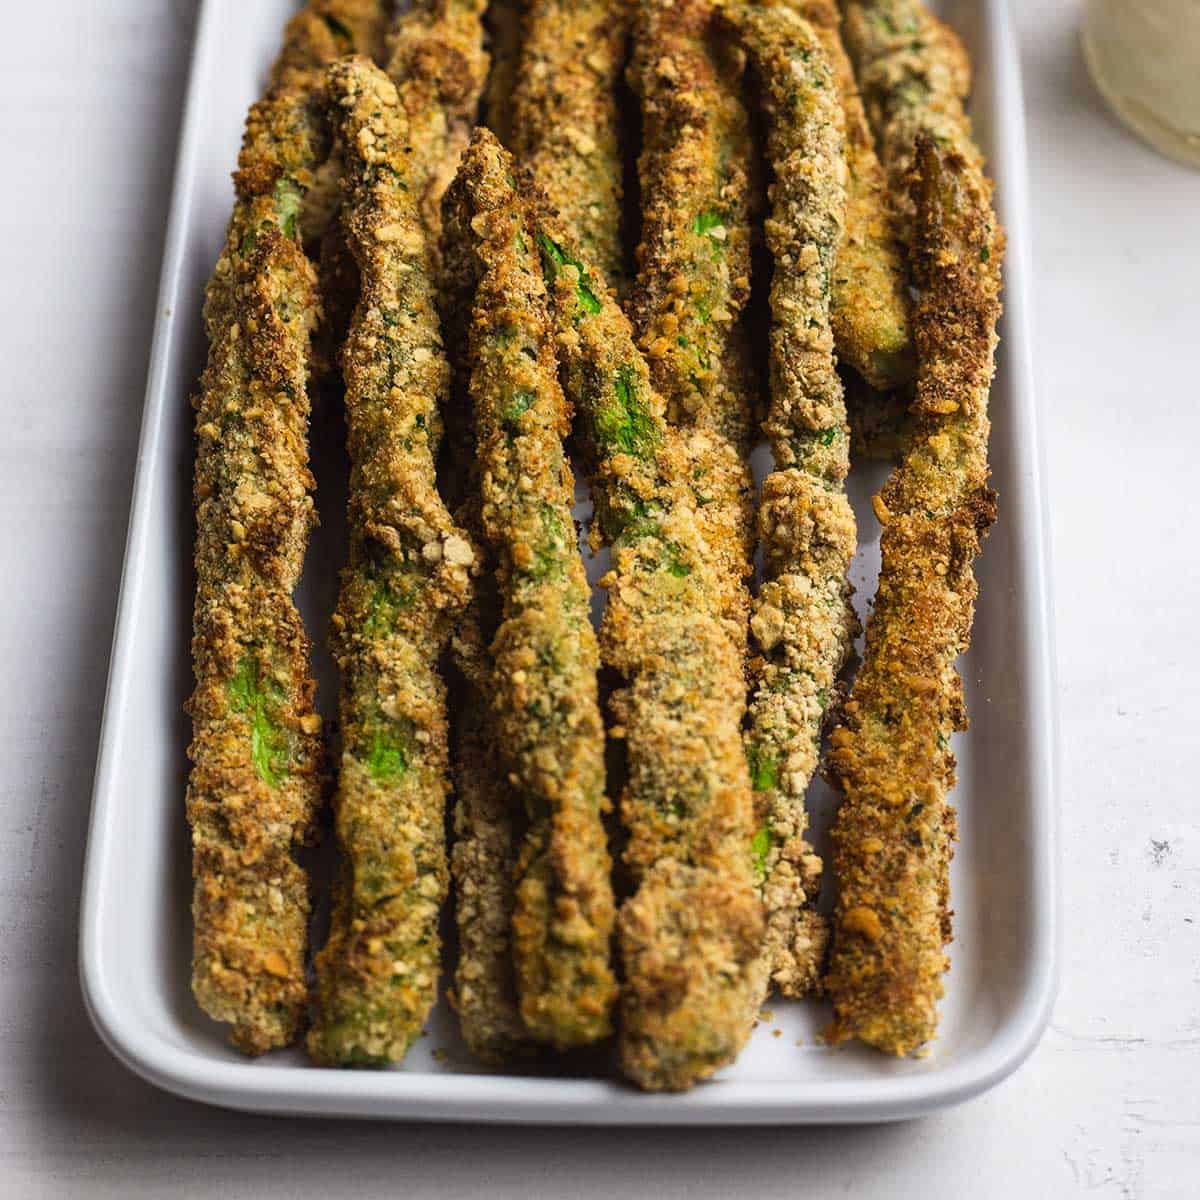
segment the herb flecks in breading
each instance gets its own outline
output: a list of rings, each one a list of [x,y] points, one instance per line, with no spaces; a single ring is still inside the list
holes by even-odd
[[[382,1065],[400,1060],[418,1034],[436,998],[440,964],[439,911],[448,887],[443,823],[448,784],[446,701],[437,661],[469,597],[473,547],[451,519],[436,489],[434,461],[440,430],[439,406],[450,382],[434,300],[429,244],[408,174],[408,120],[393,84],[368,59],[346,59],[331,68],[328,87],[345,154],[343,226],[359,270],[362,290],[343,355],[350,460],[350,551],[334,620],[334,648],[342,678],[339,700],[343,745],[334,815],[343,863],[328,942],[317,958],[317,1017],[308,1045],[317,1061],[347,1065]]]
[[[580,248],[611,286],[621,292],[626,268],[621,240],[622,164],[620,122],[616,89],[625,51],[628,6],[624,0],[530,0],[524,14],[522,47],[511,109],[512,145],[517,160],[534,174],[559,216],[570,242]]]
[[[723,610],[732,628],[745,630],[752,540],[752,484],[749,466],[754,384],[741,317],[750,291],[750,199],[751,135],[741,93],[743,62],[740,52],[714,29],[714,7],[706,0],[640,0],[634,7],[634,50],[628,75],[641,107],[643,144],[638,166],[643,216],[637,275],[631,291],[631,314],[653,383],[666,402],[667,415],[692,460],[689,473],[699,525],[723,589]]]
[[[549,272],[564,379],[587,433],[598,516],[592,535],[611,540],[613,568],[603,581],[609,597],[600,635],[601,658],[623,681],[613,698],[614,735],[625,740],[628,777],[620,811],[630,838],[624,855],[637,886],[618,917],[618,937],[625,977],[621,1000],[620,1051],[624,1074],[646,1089],[684,1089],[734,1059],[751,1030],[763,928],[749,848],[754,832],[753,809],[740,731],[744,685],[739,637],[723,623],[723,586],[697,524],[688,476],[689,458],[664,418],[664,407],[622,312],[592,266],[570,245],[545,209],[537,213],[538,233],[563,249],[595,283],[601,311],[592,313],[580,303],[574,268]],[[645,453],[629,453],[626,438],[607,417],[619,383],[639,399]]]
[[[949,867],[956,827],[948,797],[956,771],[949,735],[966,724],[961,682],[953,665],[969,643],[976,591],[972,565],[995,514],[995,499],[987,486],[988,394],[993,371],[1003,239],[990,203],[990,187],[974,160],[919,134],[913,192],[913,272],[921,294],[913,313],[919,368],[911,446],[875,504],[883,523],[881,569],[874,610],[868,623],[865,659],[845,708],[845,724],[832,733],[828,772],[845,794],[832,834],[839,893],[827,990],[835,1008],[831,1039],[857,1038],[897,1056],[916,1050],[934,1035],[950,936]]]
[[[833,352],[831,281],[843,237],[846,191],[843,117],[830,62],[813,27],[787,8],[735,10],[731,19],[759,74],[767,124],[767,154],[774,173],[765,237],[774,261],[771,292],[770,368],[771,402],[766,426],[777,467],[764,482],[758,516],[765,577],[751,617],[751,630],[761,651],[752,695],[747,743],[763,837],[753,848],[768,913],[766,978],[787,995],[801,995],[817,987],[826,930],[813,905],[822,864],[806,842],[805,792],[818,764],[822,728],[856,629],[846,574],[856,547],[855,523],[843,488],[849,465],[845,407]]]
[[[531,1036],[562,1048],[585,1044],[608,1034],[616,984],[608,962],[613,913],[609,858],[601,815],[604,810],[604,740],[597,686],[598,651],[589,616],[590,595],[571,516],[574,481],[562,447],[570,416],[560,387],[545,287],[527,207],[514,188],[512,159],[490,134],[479,132],[464,156],[462,168],[447,197],[447,227],[468,244],[476,282],[469,333],[470,388],[480,469],[482,530],[498,564],[501,622],[492,643],[496,739],[510,782],[524,802],[529,826],[519,858],[512,927],[515,969],[522,1019]]]
[[[237,174],[235,209],[204,303],[209,356],[196,405],[196,577],[193,652],[196,685],[188,706],[194,723],[187,805],[193,852],[193,992],[205,1013],[233,1026],[232,1039],[244,1052],[257,1053],[294,1041],[304,1020],[309,884],[292,851],[311,837],[323,766],[320,717],[314,712],[309,643],[292,600],[314,517],[307,449],[310,340],[320,314],[314,271],[300,246],[328,139],[316,100],[327,65],[345,49],[324,18],[331,15],[358,36],[378,17],[378,4],[357,0],[314,0],[290,21],[267,95],[249,112]]]

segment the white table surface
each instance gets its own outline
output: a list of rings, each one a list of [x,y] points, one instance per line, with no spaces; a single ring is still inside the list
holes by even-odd
[[[907,1126],[803,1131],[588,1132],[296,1123],[215,1112],[156,1092],[110,1059],[86,1020],[75,975],[78,884],[174,150],[194,9],[192,0],[79,0],[73,5],[5,4],[0,83],[6,135],[0,205],[0,340],[7,383],[0,465],[0,819],[0,1197],[324,1196],[543,1197],[1005,1197],[1188,1197],[1200,1194],[1200,649],[1194,630],[1200,595],[1196,356],[1200,347],[1200,179],[1136,144],[1101,109],[1078,57],[1075,0],[1015,0],[1026,76],[1033,192],[1037,371],[1050,471],[1061,687],[1065,934],[1063,984],[1050,1030],[1029,1063],[994,1092],[957,1110]]]

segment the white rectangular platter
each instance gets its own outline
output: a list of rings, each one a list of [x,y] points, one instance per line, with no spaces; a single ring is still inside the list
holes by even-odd
[[[1029,248],[1022,99],[1015,42],[1004,0],[951,3],[942,7],[970,48],[976,72],[972,115],[997,185],[998,206],[1009,236],[1002,338],[995,386],[992,460],[1002,513],[980,563],[981,592],[975,642],[963,665],[972,730],[957,739],[961,840],[952,871],[955,935],[940,1037],[927,1057],[898,1062],[859,1048],[828,1049],[818,1039],[828,1014],[821,1003],[773,1003],[737,1064],[687,1095],[641,1095],[603,1073],[571,1076],[536,1067],[518,1074],[483,1070],[466,1055],[444,999],[403,1067],[381,1072],[318,1070],[295,1051],[247,1062],[225,1044],[222,1030],[204,1018],[189,996],[189,854],[183,802],[189,725],[181,708],[190,689],[191,395],[203,363],[202,294],[220,246],[231,201],[230,177],[246,107],[258,94],[294,0],[205,0],[200,17],[175,181],[92,812],[82,904],[80,956],[83,991],[98,1031],[118,1058],[155,1085],[200,1101],[254,1111],[386,1118],[596,1124],[805,1123],[889,1120],[915,1116],[977,1095],[1015,1069],[1034,1046],[1047,1019],[1054,990],[1058,939],[1053,652],[1038,430],[1029,347]],[[314,465],[325,524],[314,539],[300,601],[320,647],[340,561],[341,436],[334,417],[318,412],[314,427]],[[879,535],[867,501],[881,474],[869,467],[854,474],[861,543],[855,574],[860,606],[873,594]],[[326,661],[319,662],[322,707],[328,712],[335,693]],[[818,836],[828,821],[828,795],[813,794]]]

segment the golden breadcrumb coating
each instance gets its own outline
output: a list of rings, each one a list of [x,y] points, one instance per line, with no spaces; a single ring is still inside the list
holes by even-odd
[[[724,610],[731,623],[744,631],[749,603],[748,581],[753,541],[752,481],[748,459],[753,419],[754,384],[741,317],[750,291],[750,171],[752,150],[748,119],[740,94],[745,61],[735,45],[716,35],[713,25],[716,10],[709,0],[637,0],[629,81],[641,104],[643,147],[638,163],[643,227],[637,253],[637,277],[631,295],[631,315],[656,388],[666,401],[668,419],[681,432],[692,462],[690,473],[701,532],[715,558],[724,590]]]
[[[449,203],[449,192],[443,203],[443,218],[453,227],[444,231],[440,296],[445,340],[451,350],[452,386],[446,416],[448,458],[453,467],[441,478],[442,490],[457,506],[457,517],[480,552],[480,568],[472,600],[451,642],[460,685],[454,699],[455,838],[450,862],[454,881],[458,952],[451,998],[466,1045],[482,1061],[496,1064],[537,1050],[521,1019],[512,951],[512,922],[519,851],[525,818],[522,800],[504,770],[498,769],[494,667],[490,648],[502,618],[494,558],[482,530],[480,470],[467,353],[478,270],[469,236],[460,226],[461,206]]]
[[[273,88],[299,85],[311,95],[314,87],[314,71],[325,67],[340,57],[357,53],[375,56],[382,52],[389,6],[386,0],[309,0],[308,4],[290,20],[285,32],[282,50],[271,70],[270,83]],[[339,189],[340,166],[337,154],[332,154],[315,169],[312,184],[304,196],[300,223],[306,251],[315,258],[318,247],[327,229],[336,224],[334,219],[340,198]]]
[[[841,38],[839,12],[832,0],[786,0],[815,30],[831,63],[845,118],[847,170],[845,232],[837,260],[832,289],[832,322],[838,360],[854,368],[872,387],[886,392],[910,382],[915,370],[909,315],[906,269],[897,240],[894,213],[854,73]]]
[[[630,839],[624,856],[637,887],[618,915],[618,937],[625,974],[621,1000],[620,1054],[623,1073],[646,1089],[684,1089],[736,1058],[752,1027],[764,922],[750,864],[753,809],[740,733],[744,690],[740,636],[722,620],[723,585],[695,518],[687,452],[664,418],[664,403],[653,388],[628,322],[599,273],[569,245],[544,201],[537,198],[536,233],[553,301],[566,390],[584,421],[593,465],[594,537],[612,546],[612,569],[602,582],[609,594],[600,637],[601,659],[623,683],[613,697],[614,737],[625,740],[628,774],[620,811]]]
[[[320,717],[314,712],[309,643],[292,599],[314,517],[307,449],[310,340],[320,314],[314,272],[301,247],[306,202],[329,148],[317,102],[326,64],[342,52],[341,23],[356,31],[372,6],[350,1],[314,0],[288,24],[284,48],[271,73],[271,89],[248,115],[236,182],[236,201],[223,250],[206,295],[205,318],[210,354],[196,404],[196,584],[193,651],[196,686],[188,706],[194,723],[187,805],[193,845],[194,995],[209,1016],[232,1025],[233,1044],[253,1055],[292,1042],[303,1024],[306,1001],[305,966],[309,901],[307,877],[292,857],[293,848],[310,839],[323,769]]]
[[[623,65],[628,29],[628,0],[528,0],[523,29],[523,44],[512,97],[511,144],[517,159],[535,175],[557,213],[569,238],[595,263],[619,294],[624,291],[625,263],[621,237],[622,185],[622,149],[616,88]]]
[[[955,815],[946,798],[954,783],[955,760],[948,741],[953,730],[966,728],[961,681],[953,664],[969,643],[976,586],[972,568],[984,534],[995,517],[995,497],[987,486],[988,394],[993,371],[1003,238],[991,208],[989,184],[971,157],[919,134],[913,188],[913,272],[920,295],[913,314],[919,367],[910,449],[874,504],[883,526],[881,574],[862,667],[845,708],[845,724],[833,733],[827,771],[845,795],[833,830],[834,864],[839,887],[832,958],[826,986],[835,1008],[831,1040],[857,1038],[891,1054],[906,1055],[934,1037],[951,933],[948,893]]]
[[[451,1002],[458,1015],[464,1040],[475,1057],[497,1065],[532,1051],[533,1045],[520,1015],[512,950],[512,925],[520,836],[514,821],[522,802],[504,772],[496,769],[495,719],[491,698],[494,693],[490,643],[500,618],[493,571],[487,569],[475,586],[475,597],[453,641],[454,657],[463,678],[455,715],[454,759],[455,803],[451,867],[455,891],[455,915],[459,946]],[[465,511],[459,518],[481,544],[477,502],[472,515]]]
[[[392,82],[366,58],[351,58],[331,67],[328,88],[345,155],[343,225],[359,270],[362,290],[343,355],[351,477],[349,499],[350,553],[334,618],[334,648],[341,676],[339,703],[343,745],[334,815],[343,864],[328,942],[317,957],[318,1011],[308,1048],[319,1062],[376,1066],[400,1060],[416,1037],[436,998],[440,965],[439,912],[448,887],[444,830],[448,764],[445,688],[437,669],[438,659],[469,597],[473,547],[451,519],[436,489],[434,458],[441,431],[439,408],[450,381],[435,306],[429,246],[409,174],[407,117]]]
[[[761,654],[755,674],[746,744],[760,822],[752,847],[767,910],[767,968],[771,982],[787,996],[801,995],[816,988],[826,939],[824,923],[813,908],[822,865],[806,841],[806,789],[818,765],[822,727],[839,694],[838,677],[857,631],[846,574],[856,548],[855,522],[843,486],[849,467],[849,439],[841,382],[836,370],[831,322],[833,277],[845,227],[846,177],[843,118],[832,64],[814,27],[787,8],[746,8],[729,12],[758,74],[767,126],[767,156],[774,172],[765,237],[774,262],[770,299],[770,408],[766,425],[776,466],[763,485],[758,521],[765,572],[750,627]]]
[[[962,104],[970,89],[970,62],[959,38],[951,28],[931,14],[920,0],[852,0],[844,4],[843,37],[857,74],[860,91],[898,218],[897,233],[905,248],[911,243],[915,210],[909,189],[917,134],[924,129],[942,144],[954,146],[975,168],[982,170],[982,157],[970,137],[970,125]]]
[[[519,859],[513,925],[516,975],[522,1019],[531,1036],[563,1049],[607,1036],[617,987],[608,963],[613,911],[609,858],[601,815],[609,806],[604,793],[604,732],[597,691],[598,649],[590,621],[590,593],[571,515],[574,480],[562,446],[571,421],[557,376],[554,340],[534,234],[513,182],[513,158],[483,130],[470,145],[446,201],[446,232],[473,256],[476,284],[468,336],[483,533],[497,560],[502,619],[492,644],[496,745],[527,813],[528,827]]]
[[[312,186],[305,195],[300,220],[305,249],[317,267],[322,317],[314,338],[312,372],[313,380],[322,381],[336,374],[338,352],[347,332],[357,293],[357,275],[337,218],[340,203],[341,155],[336,143],[327,159],[316,170]],[[376,58],[382,54],[391,5],[385,0],[314,0],[290,22],[283,53],[275,65],[272,76],[276,82],[311,62],[324,65],[348,54],[363,54]],[[315,58],[311,50],[320,46]]]
[[[483,22],[486,0],[416,0],[398,16],[391,36],[387,71],[396,83],[408,121],[408,160],[412,180],[420,189],[419,198],[422,217],[437,255],[439,251],[441,200],[453,177],[474,126],[489,67]]]

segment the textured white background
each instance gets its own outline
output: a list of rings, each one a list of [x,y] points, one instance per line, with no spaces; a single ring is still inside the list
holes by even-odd
[[[155,1092],[112,1061],[89,1027],[75,979],[78,884],[177,127],[194,14],[194,0],[78,0],[73,4],[4,4],[0,98],[6,132],[0,192],[0,340],[6,383],[0,451],[0,986],[0,1197],[220,1195],[228,1196],[769,1197],[1192,1197],[1200,1194],[1200,654],[1194,630],[1200,595],[1196,356],[1200,326],[1200,176],[1171,165],[1128,138],[1100,108],[1079,60],[1073,0],[1015,0],[1026,79],[1033,194],[1037,376],[1047,442],[1057,589],[1063,749],[1065,948],[1062,990],[1050,1030],[1026,1067],[988,1096],[942,1116],[898,1127],[805,1131],[585,1132],[287,1122],[211,1111]]]

